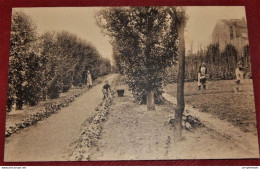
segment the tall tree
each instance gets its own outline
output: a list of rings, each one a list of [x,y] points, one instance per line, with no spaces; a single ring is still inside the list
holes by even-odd
[[[207,48],[206,54],[205,58],[206,56],[205,60],[208,64],[215,65],[218,60],[219,62],[220,57],[220,53],[219,44],[210,44]]]
[[[47,32],[40,36],[37,36],[36,27],[29,16],[22,12],[14,12],[12,16],[10,53],[9,62],[8,96],[7,101],[7,112],[11,111],[14,104],[16,105],[16,109],[22,109],[23,105],[26,104],[32,106],[36,105],[40,100],[46,100],[47,96],[51,99],[59,97],[60,92],[66,92],[72,84],[81,85],[84,81],[84,73],[88,68],[92,71],[99,70],[94,76],[97,77],[109,73],[110,69],[110,62],[107,60],[102,58],[94,46],[82,40],[75,35],[66,31],[56,32]]]
[[[226,62],[228,69],[229,70],[231,70],[233,72],[235,69],[235,67],[238,61],[238,56],[236,48],[232,45],[231,44],[227,44],[223,52],[222,53],[222,57]]]
[[[16,109],[22,109],[26,99],[30,102],[28,98],[29,96],[25,95],[28,88],[32,88],[31,83],[30,78],[36,78],[34,77],[27,77],[32,75],[28,74],[33,65],[35,60],[35,55],[33,47],[33,43],[37,40],[36,31],[36,27],[33,23],[29,16],[22,12],[14,12],[12,16],[11,33],[10,55],[9,56],[9,76],[8,83],[9,81],[8,94],[8,99],[7,103],[10,104],[16,104]],[[8,105],[8,109],[10,110],[12,106]]]
[[[180,140],[182,136],[182,118],[185,106],[184,95],[184,88],[185,68],[185,47],[184,30],[186,23],[187,18],[186,17],[186,13],[185,8],[181,7],[178,7],[176,11],[177,15],[176,16],[178,17],[171,17],[178,23],[177,26],[177,31],[178,35],[179,45],[178,62],[179,64],[177,80],[177,107],[175,111],[175,137],[176,140]]]
[[[112,8],[101,11],[97,16],[97,20],[100,27],[103,28],[104,33],[108,34],[111,38],[111,42],[116,52],[117,61],[120,61],[123,66],[123,71],[122,71],[127,78],[127,82],[130,89],[131,89],[136,101],[140,103],[144,102],[144,97],[147,104],[147,110],[155,110],[155,101],[160,100],[162,92],[163,76],[166,67],[177,61],[178,45],[175,43],[178,37],[177,30],[177,26],[178,22],[175,21],[177,13],[175,7],[123,7],[118,8]],[[170,16],[169,11],[173,11]]]
[[[251,72],[251,64],[250,59],[251,61],[250,56],[249,45],[245,45],[243,48],[243,58],[244,64],[248,72]]]
[[[102,58],[96,49],[93,45],[79,38],[75,35],[71,33],[64,31],[59,32],[47,32],[41,36],[43,43],[43,48],[42,57],[45,58],[45,68],[46,85],[45,83],[47,95],[51,98],[55,98],[59,97],[59,92],[66,92],[72,85],[76,86],[80,86],[86,83],[86,74],[87,70],[91,71],[94,78],[96,78],[109,72],[106,69],[106,73],[99,69],[101,65],[108,66],[107,61]]]
[[[42,84],[43,76],[43,72],[42,74],[43,66],[43,61],[41,55],[41,50],[42,50],[41,46],[41,42],[37,39],[33,42],[32,43],[32,48],[30,52],[27,57],[25,65],[26,65],[25,74],[25,79],[24,77],[25,82],[24,91],[24,102],[29,105],[31,106],[35,106],[42,98],[42,92],[43,82]]]
[[[43,100],[46,100],[47,96],[52,99],[52,98],[56,98],[59,97],[59,91],[61,90],[60,79],[61,75],[57,78],[59,70],[62,70],[58,67],[64,66],[63,65],[60,58],[59,51],[59,47],[57,43],[57,37],[56,32],[46,32],[40,37],[42,40],[42,45],[43,49],[41,54],[43,61],[43,65],[44,69],[42,73],[44,74],[43,85]]]

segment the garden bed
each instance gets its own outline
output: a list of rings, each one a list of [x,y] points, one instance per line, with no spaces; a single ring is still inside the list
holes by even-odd
[[[184,93],[185,97],[185,102],[200,110],[200,111],[212,114],[218,117],[219,119],[229,121],[234,125],[238,127],[243,131],[248,132],[252,132],[257,135],[256,124],[256,116],[254,98],[253,87],[252,80],[244,80],[242,84],[241,83],[241,88],[239,92],[235,93],[233,89],[235,85],[235,80],[223,80],[219,81],[207,81],[207,90],[197,90],[197,82],[185,83],[185,89]],[[173,96],[176,96],[176,84],[171,84],[165,87],[166,92]]]
[[[76,98],[82,95],[87,91],[89,90],[88,88],[84,86],[85,87],[76,87],[72,89],[65,93],[62,93],[58,99],[50,99],[46,101],[42,102],[41,101],[38,105],[31,107],[27,107],[25,106],[23,110],[13,111],[7,113],[6,118],[6,125],[5,136],[8,137],[24,128],[37,124],[38,122],[43,120],[56,113],[61,109],[70,105],[75,99]],[[94,80],[94,85],[96,85],[102,82],[102,80],[106,77],[100,77],[100,78],[95,81]]]

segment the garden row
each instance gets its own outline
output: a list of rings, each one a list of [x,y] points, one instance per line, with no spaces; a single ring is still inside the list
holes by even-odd
[[[83,125],[83,129],[71,155],[70,154],[70,159],[74,161],[86,161],[90,160],[91,153],[96,151],[97,145],[98,140],[101,138],[102,129],[102,125],[108,118],[110,105],[113,103],[113,96],[111,96],[102,101],[100,105],[95,109],[96,113],[94,116],[89,119],[87,119],[85,123]]]
[[[81,90],[75,90],[70,94],[69,95],[59,99],[55,102],[46,104],[43,108],[34,113],[30,115],[26,118],[21,120],[21,122],[14,123],[14,124],[7,127],[5,132],[5,136],[8,137],[22,129],[36,124],[40,121],[41,121],[56,113],[64,107],[66,107],[70,105],[75,99],[76,98],[84,94],[88,89],[87,87],[83,88],[79,89]],[[96,80],[94,83],[94,85],[101,83],[101,80]]]

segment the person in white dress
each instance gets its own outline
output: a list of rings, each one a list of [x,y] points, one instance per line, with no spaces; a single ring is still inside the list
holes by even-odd
[[[87,76],[87,85],[89,88],[92,87],[92,79],[90,71],[88,69]]]
[[[239,62],[238,61],[237,68],[235,70],[236,81],[234,82],[236,82],[236,86],[234,87],[234,91],[237,92],[240,90],[240,86],[241,82],[243,79],[244,72],[243,71],[243,67],[241,63]]]

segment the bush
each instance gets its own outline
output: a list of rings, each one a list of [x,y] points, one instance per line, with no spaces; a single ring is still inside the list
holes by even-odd
[[[51,99],[55,99],[59,97],[61,89],[61,86],[59,82],[60,78],[60,76],[56,76],[52,81],[50,85],[47,90],[47,96]]]

